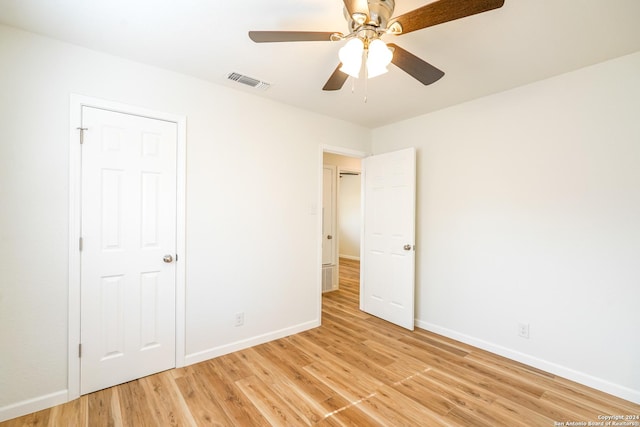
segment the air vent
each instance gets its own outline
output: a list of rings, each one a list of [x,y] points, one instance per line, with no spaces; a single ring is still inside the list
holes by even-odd
[[[254,88],[265,90],[269,88],[271,84],[237,73],[233,72],[227,75],[227,79],[250,86]]]

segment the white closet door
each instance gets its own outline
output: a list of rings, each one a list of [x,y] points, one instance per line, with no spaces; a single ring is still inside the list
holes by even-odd
[[[82,149],[82,184],[81,319],[81,395],[175,367],[175,298],[176,274],[174,257],[176,252],[176,171],[177,127],[175,123],[83,106],[81,127],[85,128]]]

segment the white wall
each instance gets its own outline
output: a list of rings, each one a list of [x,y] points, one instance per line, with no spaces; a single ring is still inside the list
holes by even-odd
[[[328,152],[323,153],[323,160],[324,164],[333,165],[343,169],[354,171],[361,171],[361,159],[356,157],[352,157],[334,153]]]
[[[345,174],[339,177],[338,182],[339,187],[338,200],[338,221],[339,243],[339,256],[346,258],[360,260],[361,226],[361,218],[362,214],[361,207],[361,176]]]
[[[186,354],[189,363],[318,324],[320,312],[319,253],[318,216],[320,147],[325,144],[369,152],[370,133],[367,129],[279,104],[246,93],[0,26],[0,420],[66,399],[67,382],[68,244],[69,94],[75,93],[187,116],[187,184],[186,313]],[[245,326],[233,327],[233,313],[245,311]]]
[[[640,127],[640,52],[588,68],[372,131],[374,154],[412,146],[418,147],[417,319],[420,326],[483,347],[640,403]],[[530,340],[517,337],[517,322],[530,323]]]

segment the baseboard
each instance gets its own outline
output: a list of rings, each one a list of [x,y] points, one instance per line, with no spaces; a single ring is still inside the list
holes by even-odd
[[[558,364],[523,353],[446,328],[427,322],[421,321],[416,319],[416,326],[426,330],[473,346],[507,358],[562,377],[601,391],[621,398],[640,405],[640,391],[631,389],[587,374]]]
[[[287,328],[217,347],[203,351],[187,355],[185,359],[186,366],[233,352],[298,333],[320,326],[321,321],[318,319]],[[31,399],[26,400],[5,406],[0,408],[0,422],[6,421],[15,418],[65,403],[69,401],[68,390],[63,390],[57,392]]]
[[[251,347],[298,333],[320,326],[321,321],[318,319],[287,328],[227,344],[202,351],[186,355],[185,360],[186,365],[190,365]]]
[[[340,254],[339,257],[340,258],[342,258],[351,260],[360,261],[360,257],[359,256],[355,256],[349,255]]]
[[[26,400],[5,406],[0,408],[0,422],[6,421],[15,418],[65,403],[68,401],[68,390],[62,390],[50,394]]]

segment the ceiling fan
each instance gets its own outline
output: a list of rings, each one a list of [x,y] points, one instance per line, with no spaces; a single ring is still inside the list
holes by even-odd
[[[339,52],[340,63],[324,85],[323,91],[340,90],[349,76],[358,77],[362,68],[367,79],[386,72],[387,64],[392,63],[425,85],[432,84],[443,76],[444,72],[393,43],[385,44],[380,38],[385,35],[399,35],[502,7],[505,0],[437,0],[412,11],[392,18],[395,6],[395,0],[344,0],[345,16],[348,22],[349,34],[337,32],[288,31],[249,31],[249,38],[257,43],[276,42],[320,41],[332,41],[349,40]]]

